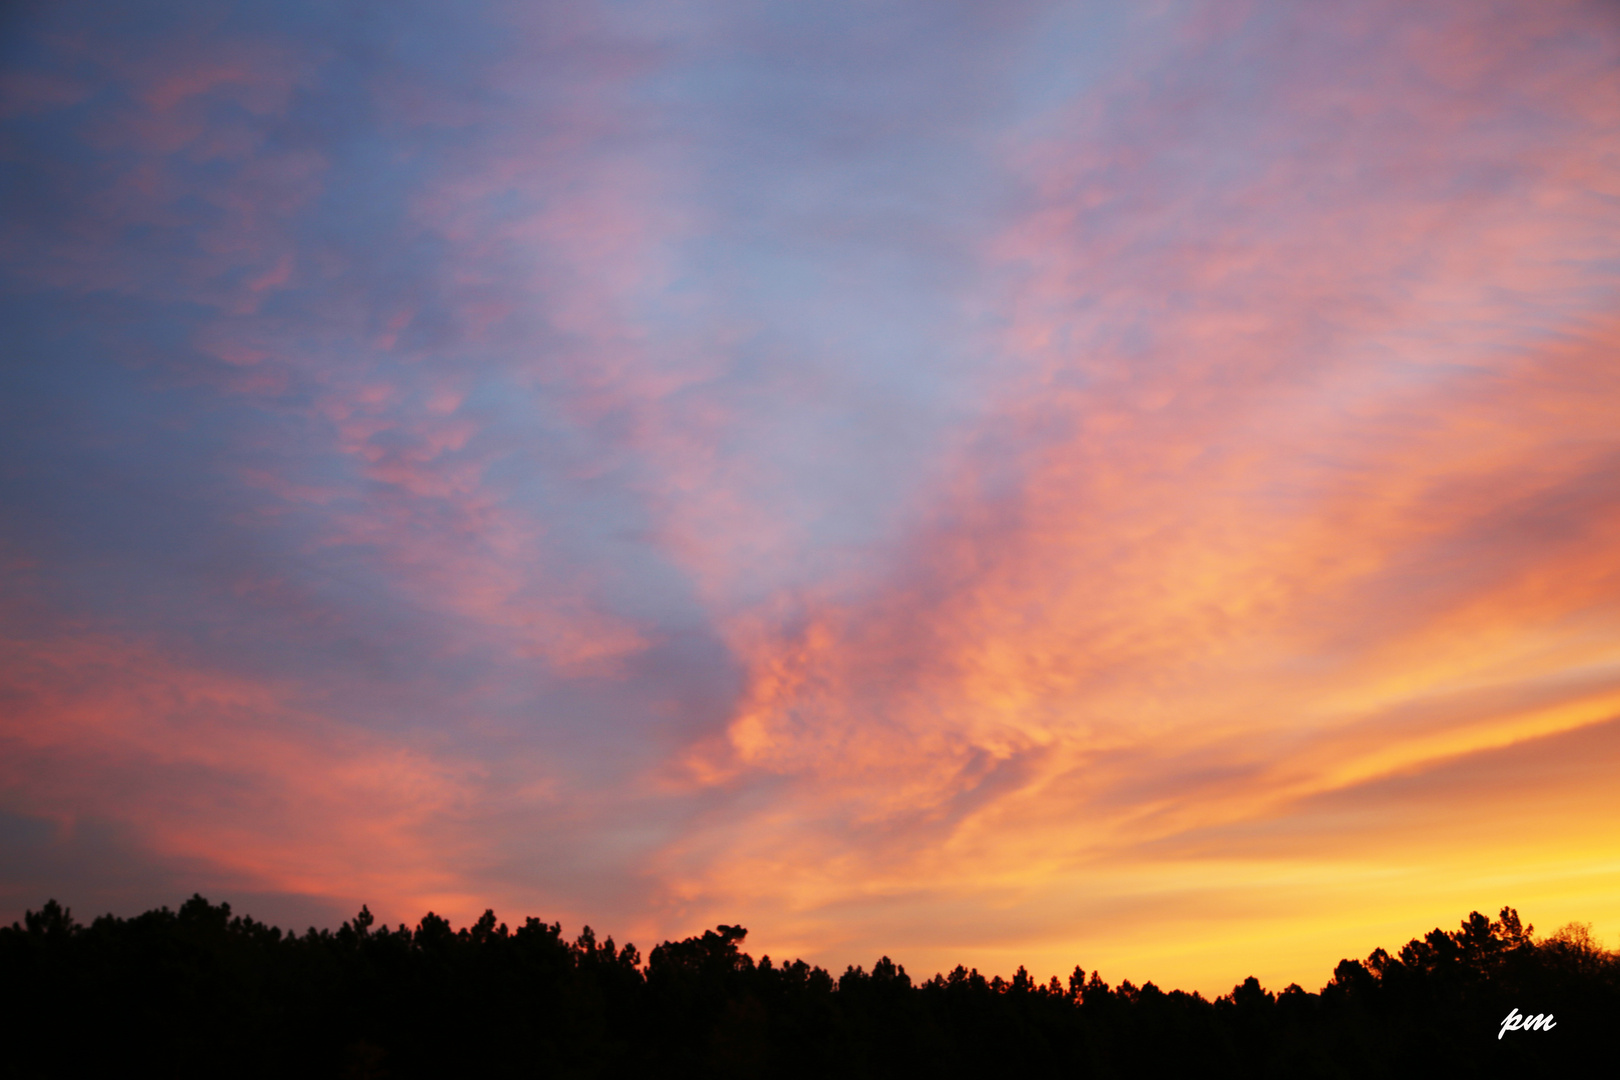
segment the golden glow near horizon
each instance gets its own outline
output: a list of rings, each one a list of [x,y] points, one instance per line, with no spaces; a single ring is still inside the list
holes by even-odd
[[[1066,977],[1072,967],[1218,995],[1247,975],[1319,989],[1337,961],[1511,904],[1545,933],[1579,919],[1613,944],[1620,916],[1620,19],[1608,5],[1356,4],[1325,11],[1190,4],[1128,15],[1068,4],[951,20],[902,3],[883,19],[839,8],[813,27],[783,9],[710,21],[582,8],[564,17],[490,4],[458,27],[400,26],[447,40],[442,71],[396,57],[351,70],[314,49],[296,19],[190,29],[179,15],[145,26],[152,63],[101,31],[31,23],[3,100],[10,160],[69,181],[29,187],[29,224],[0,253],[25,362],[11,378],[0,647],[7,902],[17,911],[57,894],[81,912],[175,902],[195,889],[282,921],[332,921],[367,903],[385,921],[536,914],[649,945],[724,922],[747,925],[749,950],[843,966],[888,954],[920,978],[956,965]],[[769,59],[791,38],[805,83]]]

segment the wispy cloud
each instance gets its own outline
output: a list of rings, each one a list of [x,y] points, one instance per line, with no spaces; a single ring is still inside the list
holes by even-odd
[[[742,918],[770,948],[841,964],[886,950],[912,966],[1115,965],[1118,975],[1221,991],[1242,974],[1311,982],[1335,959],[1471,906],[1611,922],[1615,849],[1600,769],[1620,702],[1615,293],[1620,226],[1620,27],[1606,5],[1094,6],[730,5],[469,9],[131,7],[97,21],[42,8],[17,24],[0,85],[0,155],[11,167],[0,253],[10,350],[1,404],[6,812],[29,837],[29,883],[137,903],[79,855],[70,822],[154,867],[145,889],[187,872],[301,912],[363,900],[399,919],[430,905],[464,918],[489,902],[656,935]],[[1515,814],[1561,836],[1541,845],[1499,839]]]

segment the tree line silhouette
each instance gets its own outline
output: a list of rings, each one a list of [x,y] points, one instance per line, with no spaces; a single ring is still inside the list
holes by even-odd
[[[1267,991],[1252,976],[1218,999],[1124,981],[1116,987],[1077,966],[1066,981],[1035,982],[1021,966],[1010,980],[961,967],[918,983],[887,957],[837,976],[799,960],[783,963],[742,951],[746,930],[727,925],[641,953],[585,929],[570,942],[559,925],[530,918],[514,929],[487,913],[462,930],[429,912],[415,928],[378,926],[367,909],[338,929],[288,934],[194,895],[174,912],[165,907],[126,920],[108,914],[82,926],[54,900],[0,932],[0,1071],[6,1078],[121,1075],[353,1077],[983,1077],[1018,1070],[1063,1077],[1215,1076],[1316,1077],[1562,1075],[1579,1066],[1620,1027],[1620,955],[1599,947],[1578,923],[1540,940],[1511,907],[1494,920],[1473,912],[1457,931],[1435,930],[1397,950],[1341,962],[1322,991]],[[1554,1018],[1551,1028],[1500,1030],[1513,1011]]]

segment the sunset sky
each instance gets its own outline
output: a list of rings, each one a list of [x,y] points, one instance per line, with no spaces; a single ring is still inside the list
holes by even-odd
[[[0,918],[58,897],[82,918],[208,897],[277,924],[333,926],[366,904],[387,922],[535,915],[648,946],[725,922],[749,927],[748,950],[842,967],[888,954],[921,978],[958,964],[1045,977],[1074,967],[1217,995],[1247,975],[1319,989],[1337,961],[1511,903],[1543,933],[1580,919],[1611,946],[1620,932],[1620,4],[1588,3],[773,2],[239,3],[9,4],[0,18]]]

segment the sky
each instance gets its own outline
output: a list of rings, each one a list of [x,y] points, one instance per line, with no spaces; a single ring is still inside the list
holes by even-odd
[[[642,946],[740,922],[751,953],[866,966],[886,953],[920,978],[959,964],[1224,992],[1247,975],[1318,989],[1339,960],[1511,904],[1544,933],[1577,919],[1614,943],[1620,924],[1620,12],[1612,2],[1256,3],[855,2],[246,3],[13,3],[0,16],[0,917],[58,898],[82,918],[206,896],[282,926],[334,926],[365,905],[388,923],[536,915]]]

